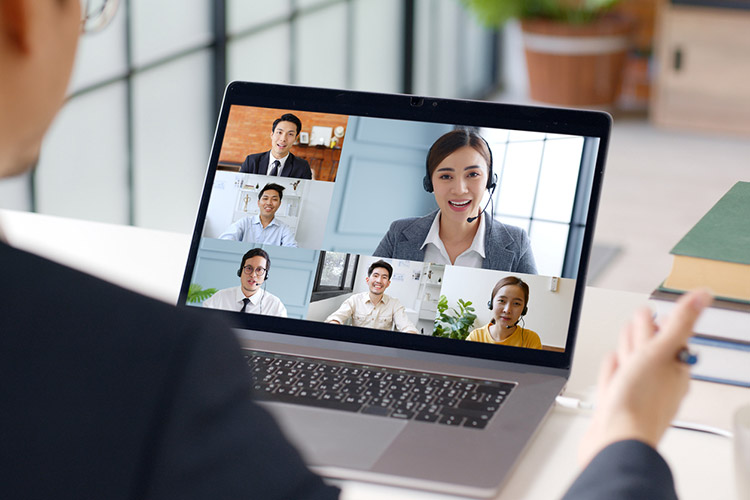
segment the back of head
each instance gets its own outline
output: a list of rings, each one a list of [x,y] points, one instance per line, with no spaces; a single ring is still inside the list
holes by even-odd
[[[0,10],[0,67],[2,71],[0,78],[0,165],[0,178],[19,174],[28,169],[35,163],[40,151],[43,136],[63,103],[73,65],[81,24],[80,1],[46,0],[32,3],[27,0],[2,0]]]

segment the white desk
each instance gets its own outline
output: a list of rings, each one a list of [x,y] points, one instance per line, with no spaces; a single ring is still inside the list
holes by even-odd
[[[65,219],[19,212],[0,211],[0,226],[11,243],[172,304],[176,302],[190,240],[188,235]],[[560,497],[578,472],[576,461],[577,446],[588,424],[589,412],[556,407],[540,429],[498,498],[504,500],[536,499],[547,500]],[[735,497],[731,440],[722,437],[690,431],[669,429],[659,449],[670,464],[676,479],[678,493],[683,500],[730,499]],[[589,287],[586,293],[573,369],[566,394],[591,401],[599,363],[604,353],[614,348],[618,330],[635,308],[646,303],[645,295]],[[750,389],[693,381],[678,418],[684,420],[730,429],[733,409],[750,402]],[[440,499],[457,498],[423,492],[347,481],[343,486],[345,499]]]

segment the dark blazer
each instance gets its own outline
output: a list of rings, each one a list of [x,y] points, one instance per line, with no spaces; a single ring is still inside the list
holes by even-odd
[[[488,217],[492,224],[485,224],[485,257],[482,267],[486,269],[490,269],[532,274],[537,274],[534,258],[530,246],[530,240],[524,230],[514,226],[506,225]],[[437,214],[437,210],[425,216],[401,219],[394,221],[374,252],[372,256],[418,261],[423,261],[425,252],[421,247]]]
[[[642,442],[634,440],[615,442],[608,446],[598,454],[574,482],[565,495],[562,500],[677,500],[671,471],[662,457],[650,446]]]
[[[285,162],[281,175],[283,177],[287,177],[305,179],[312,179],[312,172],[308,162],[289,153],[289,156]],[[270,155],[270,151],[248,155],[242,164],[240,171],[242,173],[248,173],[266,175],[268,174],[268,170]]]
[[[338,489],[327,486],[306,468],[297,452],[289,445],[268,413],[249,399],[251,388],[248,370],[232,332],[188,308],[179,309],[136,294],[0,243],[0,448],[0,499],[96,499],[171,498],[190,499],[285,498],[330,499],[338,497]]]

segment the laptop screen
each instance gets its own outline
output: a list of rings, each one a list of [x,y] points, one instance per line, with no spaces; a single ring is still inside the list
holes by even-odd
[[[609,116],[603,113],[235,82],[228,87],[216,134],[179,303],[215,311],[242,328],[496,359],[569,367],[577,325],[610,124]]]

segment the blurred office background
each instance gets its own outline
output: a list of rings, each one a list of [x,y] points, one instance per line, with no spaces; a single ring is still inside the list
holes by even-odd
[[[451,97],[485,97],[496,87],[497,34],[483,28],[454,0],[282,0],[271,2],[234,0],[123,0],[112,25],[100,33],[82,37],[67,104],[56,120],[44,144],[38,168],[30,175],[0,182],[0,207],[91,220],[182,232],[191,232],[223,90],[228,81],[243,80],[388,92],[400,92]]]
[[[30,174],[0,182],[0,208],[187,233],[191,232],[224,84],[234,79],[539,104],[530,99],[520,24],[513,20],[502,28],[486,28],[457,0],[280,0],[273,2],[238,0],[122,0],[115,20],[104,32],[82,37],[68,100],[45,141],[37,170]],[[750,96],[746,82],[750,77],[749,3],[736,0],[622,0],[618,7],[637,15],[639,27],[621,100],[604,108],[615,117],[595,242],[591,284],[648,293],[668,274],[671,264],[670,249],[737,180],[750,180],[750,140]],[[669,81],[662,78],[659,101],[649,97],[659,79],[673,64],[676,72]],[[654,103],[673,107],[671,118],[662,113],[654,119]],[[665,63],[658,56],[659,45],[675,52]],[[674,110],[696,109],[695,114],[674,114]]]

